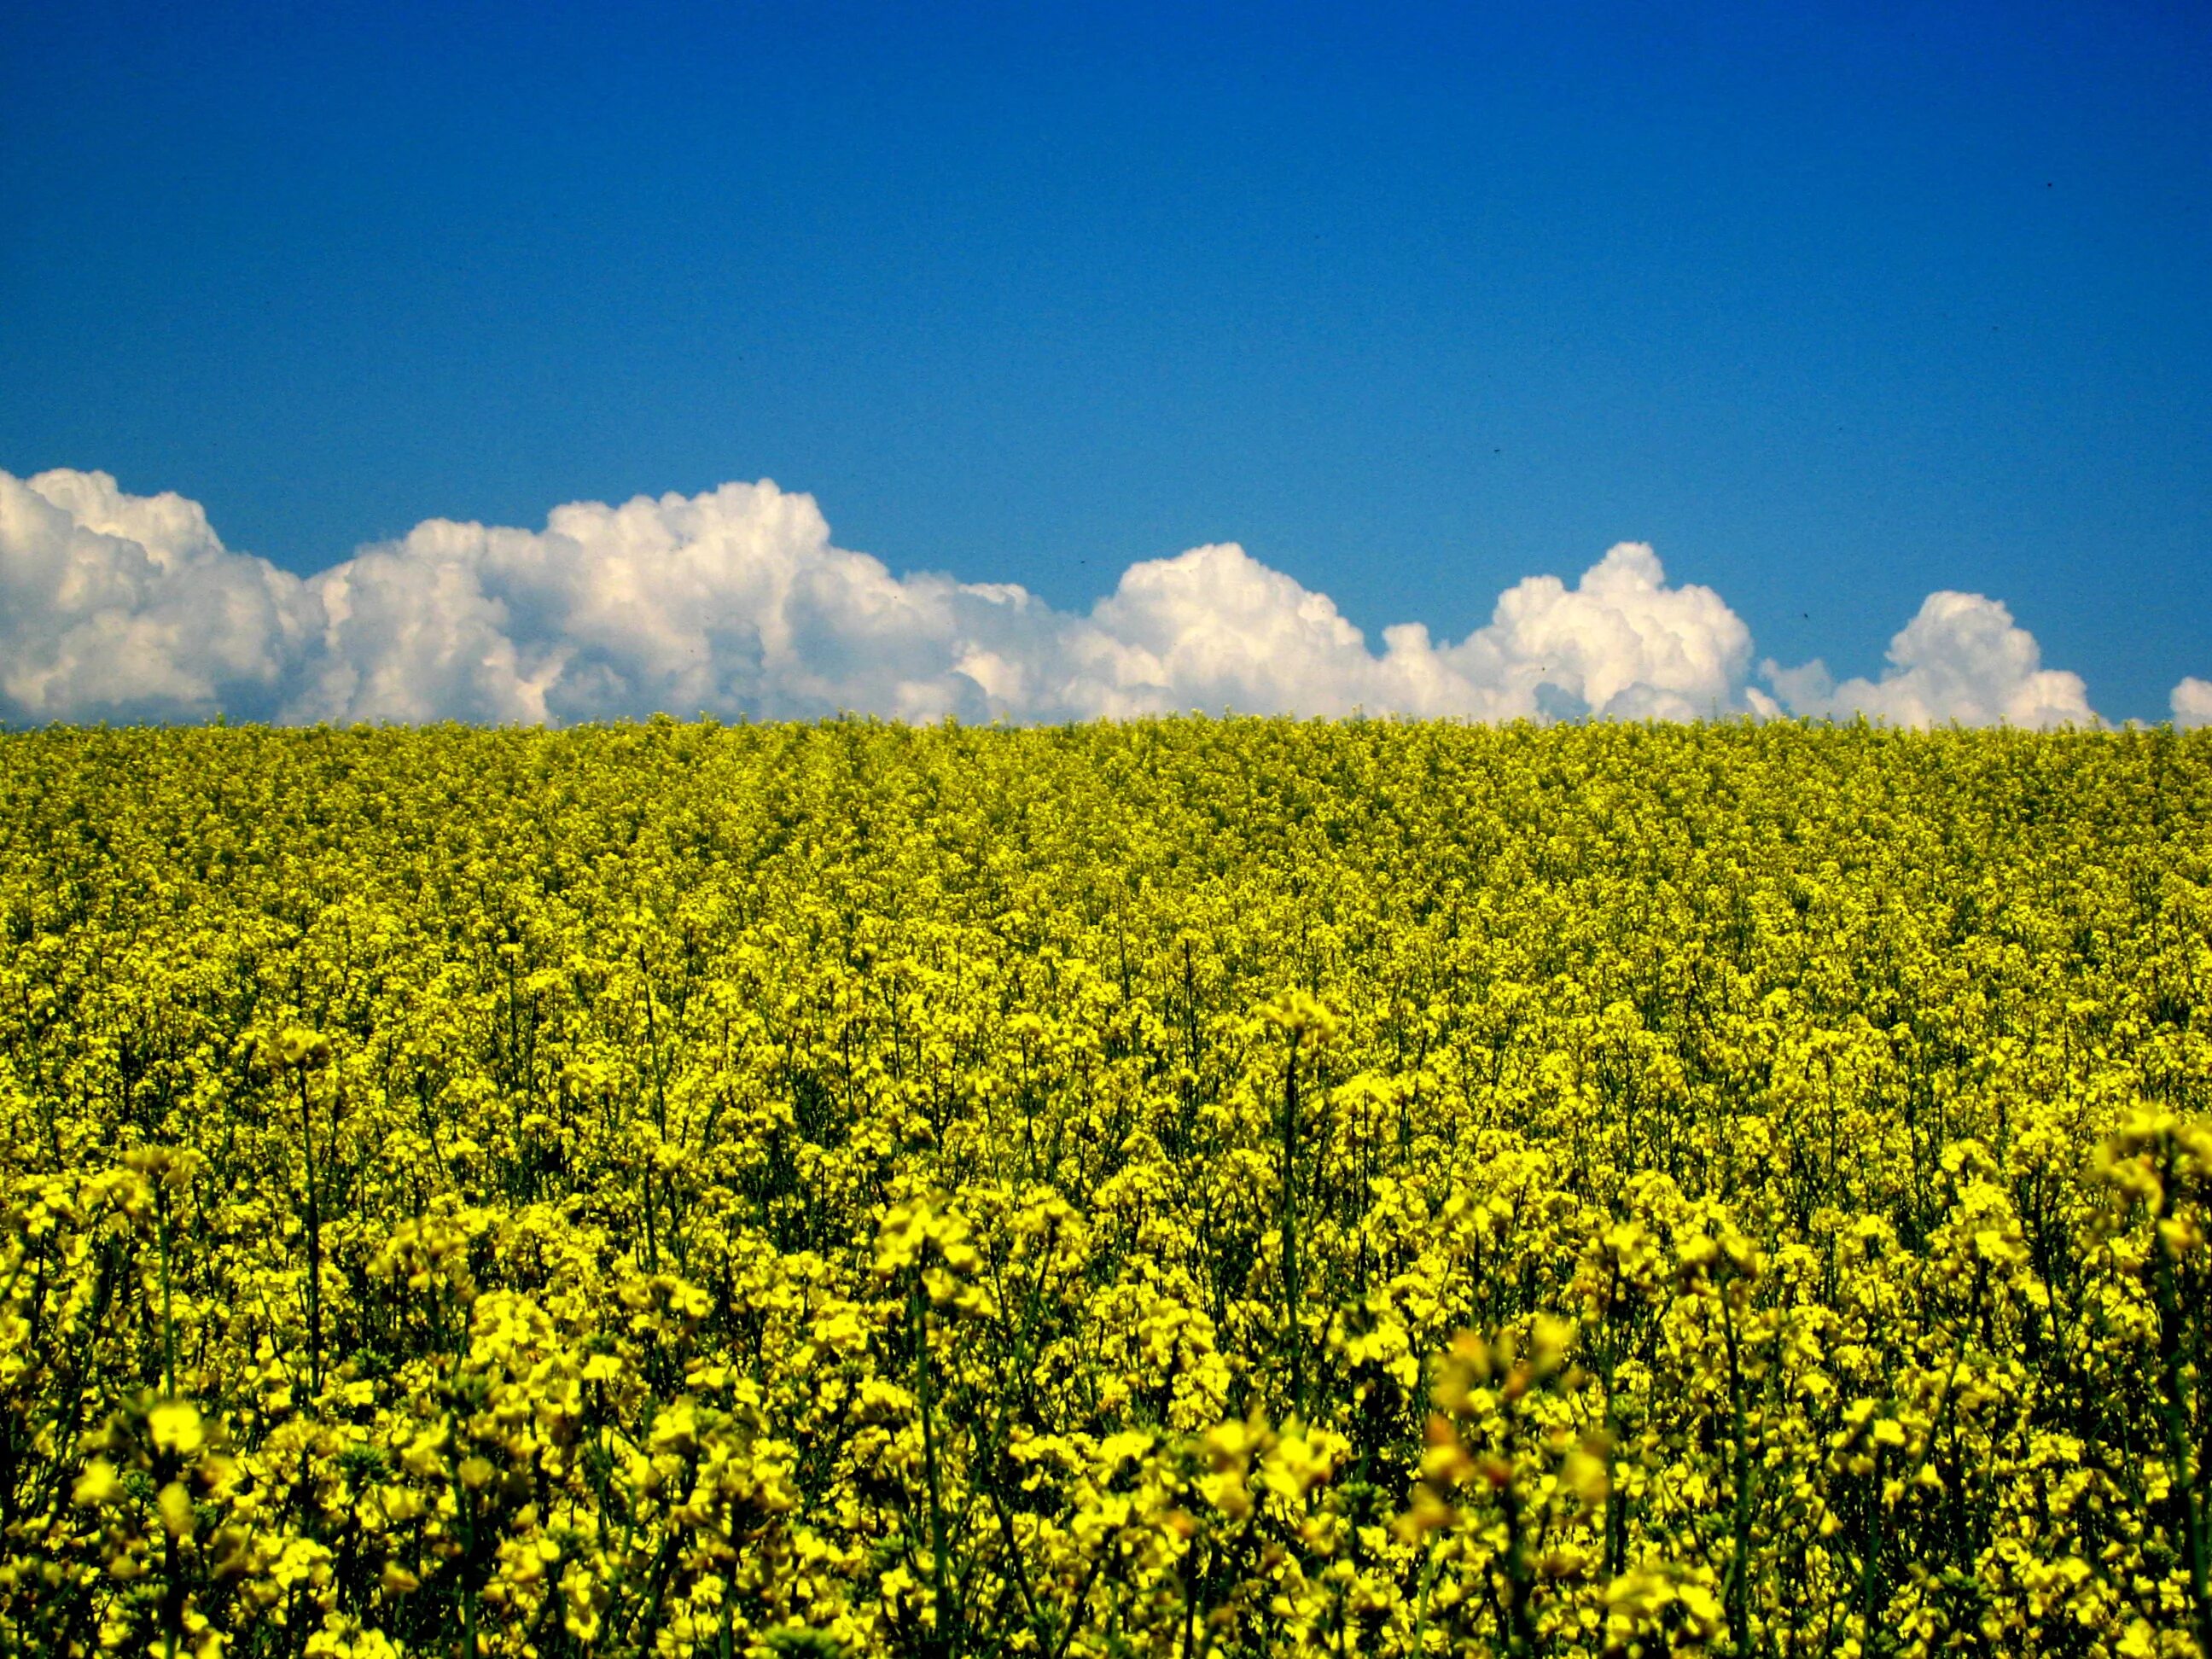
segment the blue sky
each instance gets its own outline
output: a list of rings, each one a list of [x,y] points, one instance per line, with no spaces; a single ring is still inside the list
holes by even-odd
[[[1401,7],[721,7],[79,6],[16,15],[0,67],[0,470],[92,469],[202,502],[224,542],[305,575],[434,515],[535,527],[552,506],[767,478],[817,498],[840,546],[973,581],[1019,581],[1061,610],[1087,608],[1131,563],[1231,540],[1376,631],[1410,619],[1458,638],[1522,576],[1577,574],[1622,539],[1653,543],[1671,580],[1716,587],[1769,657],[1866,675],[1931,589],[1997,598],[2107,717],[2162,718],[2175,680],[2212,665],[2212,12],[2103,0],[2095,5]]]

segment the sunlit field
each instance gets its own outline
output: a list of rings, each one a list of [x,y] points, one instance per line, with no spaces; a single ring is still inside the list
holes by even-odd
[[[9,1654],[1091,1656],[2168,1655],[2212,1653],[2207,1235],[2212,1147],[2212,735],[1179,720],[1061,729],[653,724],[580,730],[58,730],[0,738],[0,1650]]]

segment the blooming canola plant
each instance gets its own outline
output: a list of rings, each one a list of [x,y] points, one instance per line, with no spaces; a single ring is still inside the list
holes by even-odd
[[[0,738],[0,1646],[22,1655],[2202,1655],[2212,1652],[2207,1220],[2212,1173],[2212,736],[1719,725],[1536,726],[1180,719],[1019,731],[878,724],[43,731]]]

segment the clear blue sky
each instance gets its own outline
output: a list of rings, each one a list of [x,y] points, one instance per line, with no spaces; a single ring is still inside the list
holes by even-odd
[[[552,504],[763,477],[817,495],[842,546],[1087,605],[1128,562],[1224,538],[1333,596],[1364,628],[1415,619],[1455,636],[1523,574],[1576,574],[1616,539],[1654,541],[1674,578],[1717,586],[1770,655],[1863,673],[1932,587],[2000,597],[2107,716],[2157,717],[2180,674],[2212,675],[2212,9],[2200,4],[1402,7],[727,5],[673,7],[112,4],[15,12],[0,56],[0,468],[90,467],[201,500],[228,543],[307,572],[432,514],[537,526]]]

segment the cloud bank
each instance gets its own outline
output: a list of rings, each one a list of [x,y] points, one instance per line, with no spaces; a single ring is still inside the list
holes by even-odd
[[[1020,586],[891,572],[876,558],[836,547],[815,501],[763,481],[701,494],[558,507],[541,532],[434,520],[308,579],[222,546],[199,505],[177,495],[129,495],[107,474],[58,470],[21,479],[0,471],[0,717],[16,724],[64,720],[465,720],[564,723],[672,713],[806,718],[848,709],[906,719],[1055,720],[1200,709],[1323,715],[1387,712],[1492,720],[1866,714],[1901,724],[2094,722],[2080,678],[2041,667],[2037,644],[1995,599],[1936,592],[1893,641],[1882,676],[1835,683],[1821,664],[1759,669],[1771,691],[1752,684],[1750,630],[1711,588],[1672,585],[1650,545],[1620,543],[1573,582],[1531,575],[1499,595],[1489,623],[1457,641],[1437,641],[1417,622],[1384,629],[1377,652],[1328,599],[1225,543],[1133,565],[1087,613],[1057,611]],[[2212,721],[2212,684],[2188,679],[2173,694],[2178,721]]]

